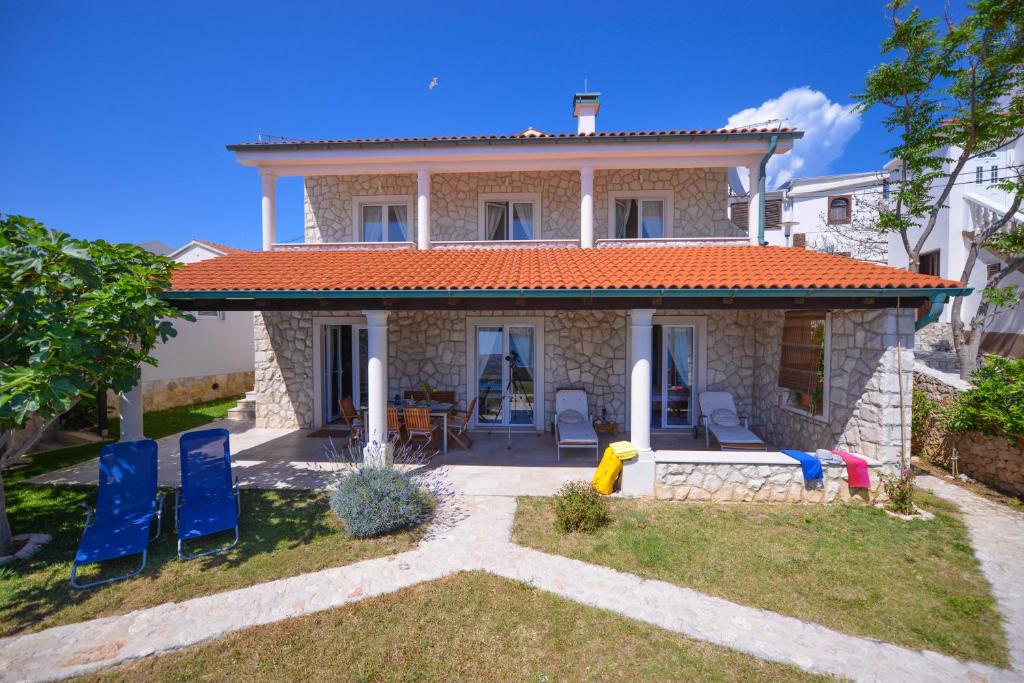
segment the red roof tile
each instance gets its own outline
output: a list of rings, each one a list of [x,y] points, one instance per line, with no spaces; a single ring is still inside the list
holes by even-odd
[[[225,254],[252,253],[248,250],[234,247],[213,242],[208,240],[198,239],[193,239],[194,242],[207,246],[224,253]]]
[[[792,127],[739,127],[737,128],[651,130],[643,131],[614,131],[587,133],[566,133],[524,132],[515,134],[465,135],[417,137],[354,138],[348,139],[287,139],[245,142],[228,145],[228,149],[262,148],[294,146],[308,146],[438,142],[483,142],[501,140],[526,140],[628,138],[639,138],[661,136],[697,136],[708,135],[793,134],[798,137],[803,134]]]
[[[806,249],[778,247],[730,246],[691,247],[669,246],[663,247],[466,249],[462,250],[364,250],[243,252],[192,264],[173,273],[174,291],[400,290],[661,289],[924,288],[958,287],[960,283]]]

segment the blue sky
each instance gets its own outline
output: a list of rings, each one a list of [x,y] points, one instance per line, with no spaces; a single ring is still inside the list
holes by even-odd
[[[261,240],[257,172],[239,165],[223,145],[269,133],[299,138],[391,136],[517,132],[529,125],[552,132],[575,130],[569,102],[587,77],[591,89],[602,92],[599,130],[719,127],[746,109],[746,118],[779,112],[818,130],[797,162],[777,166],[774,175],[852,172],[880,167],[891,142],[876,111],[859,118],[846,107],[879,57],[878,45],[888,32],[881,0],[784,2],[558,3],[429,3],[93,2],[5,0],[0,6],[0,212],[27,214],[80,237],[137,242],[158,239],[177,247],[195,236],[257,249]],[[279,180],[278,235],[281,241],[302,236],[302,179]],[[942,10],[942,1],[922,2],[928,14]],[[426,86],[435,75],[441,84],[431,93]]]

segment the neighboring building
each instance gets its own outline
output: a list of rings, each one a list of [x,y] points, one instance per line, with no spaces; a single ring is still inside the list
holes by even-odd
[[[698,424],[697,398],[703,390],[729,391],[760,437],[780,448],[840,447],[875,458],[891,470],[899,461],[901,444],[909,442],[910,391],[915,307],[963,290],[955,282],[803,249],[761,246],[757,210],[739,227],[727,216],[729,168],[747,167],[755,178],[770,147],[784,155],[803,134],[787,128],[596,133],[599,96],[582,92],[572,101],[578,131],[559,135],[530,130],[511,135],[246,143],[228,146],[240,163],[261,172],[264,252],[234,254],[189,265],[176,273],[168,299],[187,309],[256,312],[256,426],[318,429],[338,421],[338,400],[347,396],[367,409],[370,439],[384,440],[386,402],[423,382],[454,392],[462,407],[475,399],[474,427],[549,430],[558,388],[585,388],[589,412],[620,424],[641,455],[625,467],[624,492],[670,494],[679,462],[713,462],[723,454],[652,448],[652,432],[669,444],[694,444],[691,433]],[[275,180],[283,175],[305,178],[305,243],[276,243]]]
[[[765,241],[771,245],[804,247],[878,263],[886,263],[889,249],[888,237],[877,231],[878,216],[889,197],[889,174],[878,171],[857,173],[792,179],[766,195],[766,222]],[[747,220],[747,201],[745,188],[740,188],[739,193],[730,197],[730,217],[736,225],[743,225]]]
[[[1012,202],[1010,193],[993,186],[1024,162],[1024,140],[1019,140],[988,155],[969,160],[954,186],[920,255],[920,272],[957,280],[963,276],[971,238],[979,231],[985,230],[994,219],[1005,214]],[[1010,309],[1003,309],[994,313],[982,338],[981,351],[1016,358],[1024,357],[1024,304]],[[940,369],[957,370],[959,365],[952,351],[950,330],[952,306],[947,303],[937,324],[932,324],[920,340],[925,349],[926,362]],[[967,322],[976,314],[989,274],[1005,266],[1006,256],[983,248],[966,282],[974,291],[965,301],[962,310],[962,319]],[[889,264],[901,268],[907,268],[908,258],[898,233],[889,236]],[[1014,285],[1024,288],[1024,274],[1017,272],[1005,277],[1000,286]],[[950,169],[961,152],[957,147],[939,152],[948,160],[946,168]],[[893,160],[885,168],[898,178],[900,171],[900,160]],[[1003,229],[1024,223],[1024,212],[1018,212],[1016,220]],[[912,244],[919,239],[921,232],[919,228],[908,233]],[[934,192],[942,191],[937,182]]]
[[[193,311],[196,322],[180,320],[173,322],[177,335],[164,344],[158,343],[151,353],[159,365],[142,364],[143,410],[155,410],[242,394],[251,389],[254,381],[253,316],[251,312],[214,310]],[[245,250],[200,240],[193,240],[175,251],[161,242],[151,242],[140,245],[153,252],[165,255],[179,263],[191,264],[232,254],[246,254]]]

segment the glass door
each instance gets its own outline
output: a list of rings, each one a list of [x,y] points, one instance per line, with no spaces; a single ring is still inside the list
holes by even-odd
[[[697,380],[695,373],[695,327],[684,325],[655,325],[653,338],[652,407],[651,415],[652,426],[660,428],[677,428],[692,427],[695,419],[694,405]]]
[[[343,331],[341,326],[326,325],[324,329],[321,353],[322,363],[324,400],[324,423],[331,423],[341,418],[340,407],[340,401],[343,397],[343,370],[344,366],[342,336]]]
[[[533,326],[513,325],[509,326],[494,325],[476,327],[476,348],[477,424],[530,426],[535,424],[535,330]]]
[[[323,409],[324,425],[341,420],[340,401],[350,396],[357,411],[363,405],[367,392],[367,335],[365,325],[324,325],[320,350],[323,394]]]

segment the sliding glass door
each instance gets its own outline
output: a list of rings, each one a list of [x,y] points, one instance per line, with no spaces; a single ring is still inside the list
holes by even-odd
[[[495,425],[530,426],[535,425],[535,384],[536,340],[535,327],[531,325],[482,325],[476,327],[476,364],[477,424]]]
[[[695,388],[697,384],[695,358],[695,328],[688,325],[655,325],[653,330],[652,407],[651,416],[652,426],[662,428],[677,428],[692,427],[695,420]]]
[[[365,326],[359,325],[324,325],[320,348],[323,398],[323,423],[328,424],[341,419],[340,403],[343,398],[351,397],[354,406],[357,410],[362,404],[367,394],[366,366],[367,354],[367,339]]]

